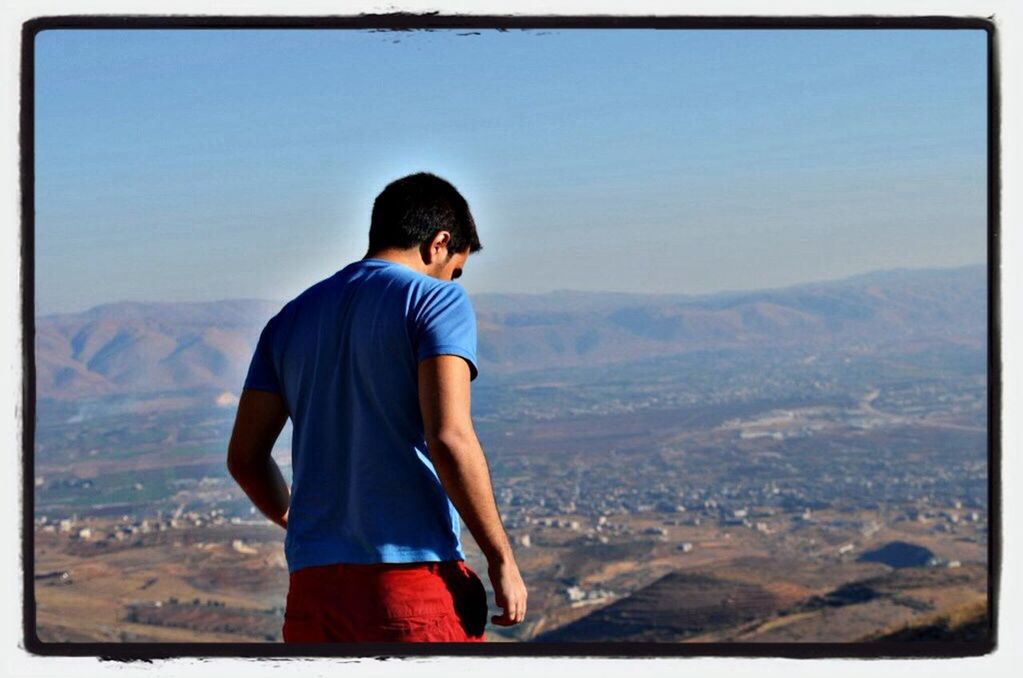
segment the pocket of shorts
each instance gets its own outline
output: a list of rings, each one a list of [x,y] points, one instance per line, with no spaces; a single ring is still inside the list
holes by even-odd
[[[466,634],[470,636],[480,636],[484,634],[488,613],[488,601],[485,586],[477,574],[463,563],[462,570],[465,576],[463,587],[455,601],[455,608]]]

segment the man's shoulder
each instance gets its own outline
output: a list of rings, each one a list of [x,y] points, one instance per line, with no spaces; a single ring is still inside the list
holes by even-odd
[[[338,284],[340,275],[344,272],[344,269],[311,285],[289,300],[283,303],[280,309],[266,322],[269,327],[293,323],[297,318],[308,313],[311,308],[316,306],[328,297],[327,291]]]
[[[431,279],[433,282],[423,287],[415,304],[417,312],[433,308],[458,306],[468,310],[472,309],[470,298],[462,286],[454,282]]]
[[[291,299],[284,303],[277,316],[287,315],[289,313],[293,313],[298,307],[311,302],[322,296],[323,291],[332,284],[339,274],[337,273],[313,284],[308,287]]]

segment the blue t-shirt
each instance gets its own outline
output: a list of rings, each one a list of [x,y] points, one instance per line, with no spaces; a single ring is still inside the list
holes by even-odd
[[[476,320],[468,296],[459,284],[429,277],[401,264],[379,259],[362,259],[307,289],[269,320],[261,334],[243,388],[278,392],[285,402],[293,424],[291,499],[285,550],[289,571],[324,564],[463,560],[458,514],[442,487],[429,456],[418,401],[417,363],[426,357],[447,354],[461,356],[469,362],[471,378],[476,378]]]

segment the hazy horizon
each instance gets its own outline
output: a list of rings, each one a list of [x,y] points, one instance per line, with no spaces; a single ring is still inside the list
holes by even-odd
[[[652,292],[648,293],[605,289],[577,289],[569,288],[555,289],[543,292],[490,291],[470,292],[471,297],[495,295],[526,296],[542,296],[562,293],[581,294],[594,294],[679,297],[685,296],[700,297],[736,293],[753,293],[763,291],[779,290],[806,285],[835,282],[869,275],[899,272],[949,271],[975,267],[986,267],[988,262],[976,262],[956,266],[940,267],[900,267],[881,269],[872,269],[832,278],[820,278],[773,286],[722,289],[696,293],[682,291],[674,292]],[[36,319],[54,315],[82,313],[103,306],[134,303],[145,304],[194,304],[239,301],[276,302],[284,303],[298,294],[292,296],[275,298],[267,297],[216,297],[204,299],[173,299],[125,298],[102,301],[86,307],[35,313]]]

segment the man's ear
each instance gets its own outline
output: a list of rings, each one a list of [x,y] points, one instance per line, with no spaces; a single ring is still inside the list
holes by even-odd
[[[442,230],[435,234],[431,240],[424,244],[420,252],[425,264],[430,265],[444,262],[449,258],[448,245],[451,239],[450,231]]]

